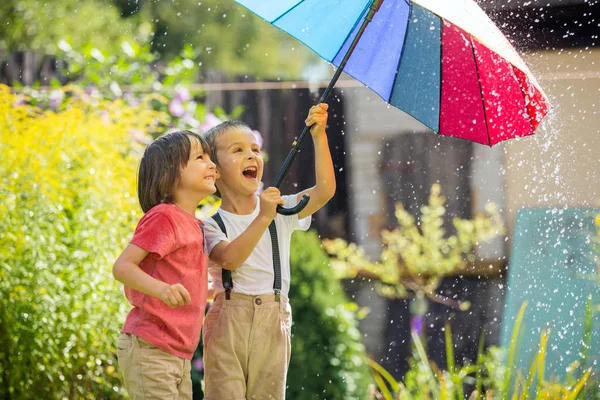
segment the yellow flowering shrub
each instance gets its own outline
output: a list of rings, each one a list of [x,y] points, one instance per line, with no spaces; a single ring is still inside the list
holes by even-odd
[[[600,214],[599,214],[595,217],[594,222],[594,224],[596,228],[596,235],[592,240],[592,244],[597,254],[597,259],[598,275],[597,280],[598,278],[598,283],[600,286]]]
[[[379,282],[378,289],[384,296],[404,298],[408,296],[410,291],[427,295],[432,295],[443,277],[458,273],[466,267],[470,261],[475,261],[474,248],[477,243],[484,242],[504,233],[503,225],[497,208],[492,204],[486,205],[486,214],[476,216],[470,220],[454,218],[453,223],[456,233],[448,237],[443,227],[445,210],[444,204],[446,200],[441,194],[441,187],[436,183],[432,188],[429,199],[429,204],[422,207],[419,223],[400,203],[396,207],[395,217],[400,225],[392,231],[382,230],[382,240],[383,244],[380,261],[371,262],[366,256],[363,249],[352,243],[348,243],[341,239],[323,241],[324,248],[332,257],[332,266],[339,278],[352,278],[359,274],[374,278]]]
[[[0,398],[9,399],[47,398],[90,399],[121,397],[123,393],[117,369],[114,345],[127,308],[126,300],[111,273],[112,262],[129,240],[141,213],[136,196],[136,175],[139,155],[144,148],[132,137],[132,132],[151,132],[164,117],[142,104],[138,107],[127,106],[119,101],[85,102],[74,97],[57,111],[43,110],[34,106],[18,105],[19,99],[5,86],[0,86],[0,393]]]

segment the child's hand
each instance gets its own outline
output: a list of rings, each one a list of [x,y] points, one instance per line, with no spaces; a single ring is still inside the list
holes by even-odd
[[[327,112],[329,105],[325,103],[321,103],[317,105],[310,108],[308,116],[305,121],[306,125],[311,127],[310,131],[313,136],[325,135],[328,116]]]
[[[160,294],[158,298],[171,308],[174,308],[178,306],[183,306],[188,304],[192,301],[189,293],[182,284],[177,283],[172,285],[166,285],[162,292]]]
[[[268,187],[260,196],[260,211],[259,215],[261,215],[271,221],[275,218],[276,214],[276,209],[277,205],[283,205],[284,201],[281,196],[279,189],[272,187]]]

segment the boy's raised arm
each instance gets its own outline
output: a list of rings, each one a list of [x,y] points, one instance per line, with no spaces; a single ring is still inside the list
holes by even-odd
[[[301,219],[313,214],[326,204],[334,195],[336,190],[336,185],[334,169],[326,133],[326,129],[328,114],[327,115],[328,104],[322,103],[318,105],[311,107],[309,114],[305,122],[307,126],[311,126],[311,134],[313,139],[315,155],[315,170],[316,182],[314,187],[300,192],[297,196],[299,201],[305,193],[310,195],[310,200],[307,206],[298,214],[298,218]]]

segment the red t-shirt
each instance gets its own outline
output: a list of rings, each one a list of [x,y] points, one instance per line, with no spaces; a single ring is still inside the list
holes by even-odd
[[[169,353],[182,358],[191,359],[199,341],[202,323],[207,300],[208,284],[207,267],[208,257],[204,240],[203,223],[173,204],[160,204],[148,211],[139,221],[131,243],[149,252],[140,265],[141,269],[156,279],[171,284],[181,283],[190,294],[191,301],[188,305],[170,308],[158,298],[141,293],[125,286],[125,294],[134,307],[127,316],[122,332],[133,334]]]

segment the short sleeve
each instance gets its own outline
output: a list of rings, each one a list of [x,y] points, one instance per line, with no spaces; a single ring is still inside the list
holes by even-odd
[[[222,232],[220,228],[216,222],[213,218],[208,218],[205,220],[203,220],[205,231],[205,238],[207,243],[208,249],[209,256],[215,246],[219,243],[223,241],[228,242],[227,236]]]
[[[164,212],[149,210],[141,219],[138,224],[133,237],[131,243],[153,254],[159,259],[163,258],[176,249],[176,236],[173,224],[168,216]]]
[[[291,231],[299,230],[306,231],[309,229],[312,220],[312,216],[308,216],[304,218],[299,220],[297,214],[285,218],[289,225]],[[298,203],[297,194],[282,196],[284,203],[283,207],[288,208],[295,207]]]

